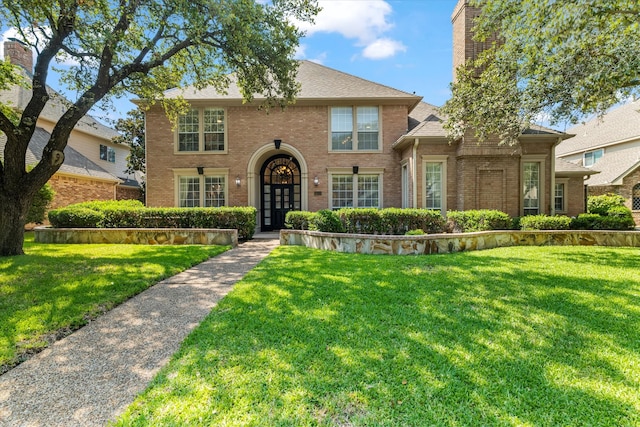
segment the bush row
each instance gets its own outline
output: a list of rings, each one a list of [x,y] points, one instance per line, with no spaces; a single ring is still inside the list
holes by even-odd
[[[411,234],[452,232],[457,233],[496,230],[621,230],[633,229],[635,225],[630,210],[623,206],[616,205],[608,208],[605,215],[590,213],[581,214],[574,218],[563,216],[533,215],[513,218],[503,212],[492,210],[448,211],[446,219],[438,211],[419,209],[365,209],[347,208],[334,211],[322,210],[317,212],[293,211],[287,213],[285,224],[287,228],[302,230],[311,230],[338,233],[390,234],[395,235]]]
[[[253,236],[256,225],[256,209],[252,207],[191,208],[146,208],[138,201],[109,201],[105,202],[89,202],[72,205],[49,212],[49,220],[53,227],[61,228],[207,228],[237,229],[239,239],[248,239]]]

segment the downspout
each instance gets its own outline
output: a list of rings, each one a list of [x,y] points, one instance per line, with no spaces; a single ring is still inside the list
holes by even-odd
[[[419,138],[415,138],[413,147],[413,151],[412,155],[413,159],[412,178],[412,188],[413,208],[418,208],[417,185],[417,150],[419,143]]]
[[[562,142],[562,138],[558,137],[556,143],[553,144],[551,148],[551,175],[550,198],[550,215],[552,216],[556,214],[555,209],[555,167],[556,163],[555,150],[556,146]]]

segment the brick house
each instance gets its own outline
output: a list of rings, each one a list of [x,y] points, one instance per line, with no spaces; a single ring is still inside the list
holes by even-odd
[[[140,184],[135,176],[125,173],[130,148],[126,145],[113,143],[112,138],[119,135],[114,129],[104,125],[91,116],[87,115],[80,120],[71,133],[65,151],[65,161],[57,173],[48,182],[57,193],[52,203],[52,208],[88,200],[137,199],[141,196]],[[47,138],[61,116],[69,105],[69,101],[49,87],[50,98],[37,122],[38,127],[28,147],[27,162],[34,165],[39,160]],[[17,40],[9,40],[4,43],[4,55],[13,63],[22,67],[26,76],[30,76],[33,68],[33,55],[30,49]],[[7,91],[0,91],[0,99],[22,111],[31,97],[31,90],[16,86]],[[3,150],[6,139],[4,135],[0,135],[0,146]]]
[[[572,164],[588,168],[594,173],[586,182],[589,195],[600,195],[608,193],[613,193],[623,196],[626,200],[626,206],[631,209],[636,223],[640,225],[640,101],[634,101],[611,110],[602,118],[596,118],[568,129],[575,137],[562,143],[557,147],[556,156]]]
[[[267,113],[250,104],[244,104],[239,90],[233,83],[226,94],[217,93],[213,88],[197,90],[192,87],[165,92],[168,97],[183,96],[193,108],[180,118],[174,130],[160,106],[153,106],[146,114],[147,160],[147,202],[149,206],[196,206],[249,205],[257,207],[259,228],[264,231],[282,228],[286,211],[332,209],[344,207],[413,207],[446,210],[499,209],[513,216],[561,212],[574,215],[584,210],[583,176],[588,170],[556,161],[554,147],[570,135],[540,127],[532,127],[525,132],[516,146],[499,145],[496,141],[479,142],[470,136],[451,142],[446,137],[437,108],[421,101],[420,97],[307,61],[301,61],[297,78],[301,87],[295,105]],[[470,22],[477,11],[461,0],[454,13],[454,63],[460,64],[474,53]],[[580,197],[569,196],[568,192],[576,189]]]

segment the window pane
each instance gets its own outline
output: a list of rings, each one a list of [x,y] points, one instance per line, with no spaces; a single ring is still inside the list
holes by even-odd
[[[603,148],[598,150],[592,151],[584,153],[584,166],[587,167],[593,166],[599,159],[603,157],[604,152]]]
[[[191,110],[184,115],[179,117],[178,122],[178,151],[199,151],[199,115],[198,110]]]
[[[205,194],[204,207],[218,207],[225,206],[225,178],[220,176],[216,177],[205,177]]]
[[[104,145],[100,145],[100,160],[107,160],[108,158],[108,147]]]
[[[436,162],[425,164],[425,208],[432,209],[441,210],[443,205],[442,202],[442,163]]]
[[[352,140],[353,130],[353,113],[351,107],[331,107],[331,120],[332,142],[332,150],[352,150],[353,148]]]
[[[224,151],[224,109],[212,108],[208,108],[204,110],[204,151]]]
[[[524,202],[524,211],[525,215],[535,214],[539,214],[539,187],[540,179],[539,175],[540,169],[540,164],[536,162],[537,163],[524,163],[524,186],[523,190]]]
[[[365,208],[376,208],[380,207],[379,200],[379,175],[358,175],[358,207]]]
[[[564,187],[565,187],[564,183],[557,183],[555,186],[555,193],[554,206],[556,211],[560,211],[561,212],[565,210],[564,207]]]
[[[335,209],[345,207],[353,207],[353,175],[332,175],[332,208]]]
[[[358,150],[377,150],[378,148],[379,123],[378,118],[378,107],[357,107],[357,118],[358,140]]]
[[[200,181],[199,177],[180,177],[179,182],[179,207],[200,207]]]
[[[110,162],[115,163],[115,149],[110,147],[108,147],[107,150],[107,160]]]

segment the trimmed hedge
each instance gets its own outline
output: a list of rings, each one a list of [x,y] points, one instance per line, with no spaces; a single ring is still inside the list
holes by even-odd
[[[544,230],[567,230],[571,228],[572,218],[565,216],[550,216],[544,214],[536,215],[525,216],[520,218],[520,228],[525,231]]]
[[[334,211],[328,210],[320,210],[314,214],[309,224],[309,230],[319,231],[323,232],[334,233],[344,233],[345,231],[344,227],[338,216]]]
[[[290,211],[286,213],[285,222],[285,226],[290,229],[301,230],[308,230],[315,213],[307,211]]]
[[[446,225],[445,218],[441,215],[440,211],[424,209],[413,209],[388,208],[381,211],[381,215],[383,219],[384,228],[388,234],[401,235],[413,230],[422,230],[425,234],[444,233]]]
[[[573,219],[571,226],[572,229],[583,230],[629,230],[634,229],[635,223],[629,210],[628,215],[624,216],[615,215],[611,216],[604,216],[596,214],[592,214],[588,213],[579,215]]]
[[[587,202],[587,213],[601,215],[605,216],[609,214],[610,209],[618,207],[624,207],[625,198],[621,196],[612,193],[608,193],[608,194],[596,196],[592,196],[588,197]]]
[[[49,212],[49,220],[54,227],[59,228],[208,228],[237,229],[239,239],[248,239],[253,236],[256,225],[256,209],[252,207],[191,208],[146,208],[138,201],[125,201],[87,202],[69,206]]]
[[[509,215],[503,212],[496,210],[470,210],[466,211],[447,211],[447,229],[449,232],[458,233],[483,231],[498,230],[508,230],[512,228],[513,221]]]

